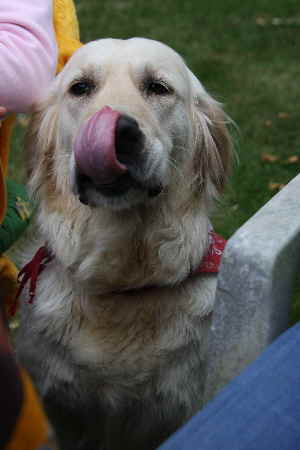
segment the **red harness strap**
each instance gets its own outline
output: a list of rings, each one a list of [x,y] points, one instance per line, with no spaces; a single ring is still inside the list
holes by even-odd
[[[20,284],[15,301],[11,308],[10,313],[13,316],[16,312],[19,298],[27,282],[30,281],[29,292],[29,298],[28,303],[33,303],[36,291],[37,280],[39,275],[53,258],[53,256],[47,248],[46,246],[41,246],[30,262],[25,265],[19,273],[18,278]],[[193,275],[203,273],[218,273],[221,261],[221,258],[226,244],[226,240],[213,231],[209,231],[209,247],[198,268],[193,273]]]
[[[213,231],[209,231],[209,246],[207,251],[203,258],[199,267],[195,270],[194,274],[205,273],[218,273],[219,271],[222,256],[227,242],[224,238]]]
[[[53,259],[53,255],[49,251],[46,246],[41,246],[38,250],[30,262],[25,265],[21,270],[18,275],[18,280],[20,284],[17,292],[15,300],[10,310],[10,314],[11,316],[15,315],[17,308],[18,304],[18,300],[26,284],[30,279],[29,294],[29,298],[28,303],[32,303],[35,296],[37,280],[39,275],[44,269],[49,262]]]

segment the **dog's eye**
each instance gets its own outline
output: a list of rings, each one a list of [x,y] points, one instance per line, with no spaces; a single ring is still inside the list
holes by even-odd
[[[171,89],[165,82],[159,81],[149,81],[147,85],[147,93],[151,95],[152,94],[161,96],[170,94],[171,93]]]
[[[82,81],[78,81],[72,84],[69,90],[69,92],[73,95],[77,97],[86,96],[88,96],[92,91],[95,87],[94,83],[92,81],[88,80],[80,80]]]

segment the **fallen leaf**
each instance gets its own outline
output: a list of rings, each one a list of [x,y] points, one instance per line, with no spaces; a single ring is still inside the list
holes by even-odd
[[[279,112],[278,114],[278,118],[283,119],[287,119],[289,116],[289,114],[285,112]]]
[[[270,127],[272,126],[272,121],[271,120],[267,120],[264,122],[265,126]]]
[[[284,22],[284,20],[280,18],[277,17],[273,17],[271,21],[272,25],[278,26],[283,24]]]
[[[299,156],[295,155],[290,156],[287,160],[287,162],[292,164],[295,163],[299,162]]]
[[[300,21],[299,18],[283,18],[275,17],[271,19],[271,24],[276,26],[280,26],[285,25],[283,26],[296,25],[296,26],[300,25]]]
[[[285,184],[277,182],[269,182],[268,187],[269,190],[272,191],[278,191],[282,189],[285,185]]]
[[[265,152],[264,151],[261,155],[261,160],[265,162],[269,162],[272,163],[278,161],[280,159],[279,156],[275,155]]]
[[[290,25],[299,26],[300,24],[300,19],[296,17],[296,18],[289,17],[287,18],[278,17],[268,18],[260,16],[257,16],[255,19],[256,24],[260,26],[292,26]]]
[[[257,16],[255,20],[256,24],[260,26],[265,26],[267,22],[265,18],[260,16]]]

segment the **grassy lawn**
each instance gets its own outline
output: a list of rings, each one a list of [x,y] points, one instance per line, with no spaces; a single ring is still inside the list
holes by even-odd
[[[208,1],[190,0],[154,0],[150,2],[141,0],[76,0],[83,42],[103,37],[121,37],[142,36],[161,40],[173,47],[184,57],[190,67],[214,96],[225,105],[226,110],[236,123],[239,131],[234,134],[239,163],[234,163],[229,187],[215,217],[215,228],[227,238],[255,212],[276,193],[279,186],[285,184],[299,172],[300,124],[300,64],[299,59],[300,37],[300,9],[299,0],[212,0]],[[12,165],[12,172],[17,177],[21,177],[18,144],[13,157],[19,166]]]

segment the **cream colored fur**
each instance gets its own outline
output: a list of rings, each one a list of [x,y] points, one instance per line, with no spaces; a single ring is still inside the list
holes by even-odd
[[[55,257],[39,278],[36,299],[32,306],[24,305],[21,333],[18,346],[20,358],[30,371],[49,408],[50,416],[57,426],[63,449],[107,450],[126,449],[153,449],[201,406],[202,364],[205,353],[205,337],[213,305],[216,279],[214,275],[189,276],[199,264],[207,248],[210,210],[224,186],[228,165],[230,144],[226,128],[226,118],[219,104],[208,94],[177,53],[161,43],[145,39],[117,40],[107,39],[93,42],[78,50],[55,81],[46,100],[35,108],[27,143],[31,191],[40,204],[37,215],[38,240],[48,245]],[[145,192],[132,189],[120,198],[107,198],[96,192],[91,194],[96,207],[81,204],[74,192],[74,159],[72,145],[81,124],[106,104],[136,119],[145,136],[146,168],[142,175],[148,184],[160,182],[164,188],[158,196],[150,199]],[[78,99],[69,93],[73,82],[93,78],[96,87],[91,96]],[[151,76],[171,88],[168,96],[148,95],[144,89],[144,78]],[[67,417],[76,416],[72,433],[67,433],[68,419],[56,419],[63,409]],[[93,417],[88,426],[87,410]]]

